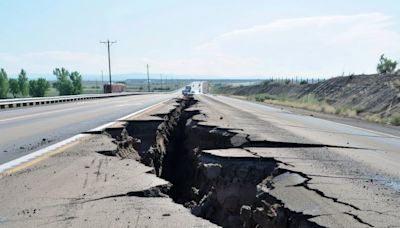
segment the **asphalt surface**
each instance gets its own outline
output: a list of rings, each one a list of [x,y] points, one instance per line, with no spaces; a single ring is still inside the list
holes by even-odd
[[[222,96],[199,95],[194,97],[200,101],[194,109],[199,109],[202,113],[192,118],[204,125],[217,126],[221,129],[228,129],[251,141],[239,154],[237,148],[211,150],[206,152],[222,157],[255,157],[272,158],[278,162],[280,171],[271,181],[273,188],[266,192],[275,197],[292,211],[313,216],[310,220],[326,227],[399,227],[400,191],[400,171],[398,167],[400,160],[400,138],[394,135],[330,121],[279,109],[260,104]],[[234,141],[239,140],[239,135]]]
[[[212,96],[212,98],[222,103],[229,105],[239,111],[249,113],[261,119],[267,123],[287,133],[281,137],[271,135],[270,137],[279,141],[293,141],[288,135],[295,135],[297,143],[307,143],[322,144],[346,147],[363,148],[362,155],[358,154],[346,154],[352,159],[362,162],[364,166],[373,168],[381,173],[379,179],[387,179],[390,186],[395,188],[396,191],[400,191],[400,171],[397,166],[400,162],[400,137],[395,135],[350,125],[313,117],[279,109],[265,105],[222,96]],[[257,139],[257,135],[253,138]]]
[[[200,152],[202,156],[212,155],[213,163],[225,158],[246,161],[250,158],[264,158],[276,166],[273,172],[264,174],[267,181],[257,184],[258,195],[268,195],[275,198],[293,213],[310,216],[304,219],[325,227],[400,227],[400,172],[398,168],[400,141],[398,134],[390,134],[371,129],[366,125],[362,128],[268,106],[261,104],[222,96],[202,95],[202,82],[194,82],[191,87],[195,97],[199,102],[186,110],[197,110],[201,113],[192,117],[198,128],[208,131],[209,137],[200,137],[211,148]],[[18,172],[24,167],[13,170],[11,175],[0,178],[1,193],[0,200],[9,206],[0,208],[0,226],[22,227],[31,224],[51,227],[58,226],[109,226],[145,226],[154,227],[165,226],[208,227],[213,224],[189,214],[188,210],[174,203],[170,198],[157,196],[128,196],[131,192],[135,193],[169,185],[163,180],[155,177],[148,168],[130,159],[123,160],[96,152],[114,150],[116,146],[106,135],[87,135],[74,144],[64,148],[54,156],[38,158],[41,162],[33,163],[31,168]],[[145,95],[40,107],[0,113],[0,146],[7,145],[14,149],[0,154],[20,156],[68,137],[91,129],[177,95]],[[221,148],[211,142],[219,137],[213,137],[208,127],[217,128],[212,134],[233,135],[230,139],[231,144],[247,141],[242,147]],[[170,102],[139,117],[152,120],[155,113],[166,113],[175,105]],[[216,194],[229,196],[232,192],[226,191],[221,181],[215,181]],[[222,166],[229,165],[226,161]]]
[[[179,93],[163,94],[139,95],[75,102],[27,108],[0,111],[0,164],[2,164],[58,142],[75,135],[89,130],[135,112],[172,97],[176,97]]]

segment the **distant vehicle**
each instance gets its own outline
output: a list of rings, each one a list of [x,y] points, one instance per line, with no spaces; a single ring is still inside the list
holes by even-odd
[[[185,96],[189,95],[189,94],[191,91],[191,86],[184,86],[186,87],[182,90],[182,94]]]
[[[109,84],[105,84],[103,88],[104,89],[104,93],[114,93],[125,92],[126,90],[126,85],[124,84],[112,84],[111,89],[110,90],[110,86]]]

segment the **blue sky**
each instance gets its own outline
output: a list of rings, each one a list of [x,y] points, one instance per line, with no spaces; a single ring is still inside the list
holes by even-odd
[[[322,1],[302,0],[291,1],[265,0],[250,0],[246,1],[224,0],[185,1],[181,0],[159,1],[152,0],[140,1],[73,0],[63,1],[39,0],[0,0],[0,67],[4,68],[11,74],[17,73],[22,67],[32,74],[50,74],[55,67],[64,67],[86,74],[99,74],[102,70],[107,71],[106,47],[98,42],[108,38],[119,42],[112,47],[112,60],[113,72],[120,74],[139,72],[145,72],[145,64],[150,64],[152,72],[157,73],[202,76],[206,75],[225,76],[234,78],[248,76],[285,76],[300,75],[316,77],[328,77],[344,73],[374,73],[379,54],[383,53],[396,60],[400,60],[400,1],[392,0],[326,0]]]

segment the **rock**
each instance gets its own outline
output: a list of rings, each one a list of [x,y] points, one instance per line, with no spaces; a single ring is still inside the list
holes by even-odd
[[[271,221],[267,215],[267,214],[264,209],[265,208],[259,207],[258,207],[254,210],[253,211],[253,216],[252,216],[254,220],[258,225],[258,227],[264,228],[268,228],[273,227],[272,221]]]
[[[250,220],[252,215],[252,211],[250,206],[246,205],[243,205],[240,209],[240,217],[244,223],[245,222],[246,222]]]
[[[272,221],[275,226],[278,227],[287,227],[286,224],[287,226],[288,215],[286,210],[282,207],[275,204],[274,206],[273,204],[274,210],[274,214],[276,215],[273,219]]]
[[[203,165],[205,169],[205,173],[207,178],[210,179],[214,179],[220,176],[222,167],[220,164],[215,164],[209,163],[211,164],[205,164]]]

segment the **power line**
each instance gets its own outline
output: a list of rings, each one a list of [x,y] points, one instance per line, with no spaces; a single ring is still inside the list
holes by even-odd
[[[108,41],[100,41],[100,43],[107,44],[108,52],[108,57],[109,73],[109,79],[110,91],[108,92],[112,93],[112,87],[111,72],[111,67],[110,52],[110,46],[115,43],[117,43],[117,41],[110,42],[110,40],[106,40]]]

